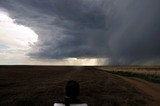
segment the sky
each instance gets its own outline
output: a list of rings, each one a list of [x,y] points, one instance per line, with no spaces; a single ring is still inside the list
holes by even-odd
[[[89,0],[0,0],[0,65],[20,65],[24,64],[29,65],[160,65],[160,5],[160,0]]]

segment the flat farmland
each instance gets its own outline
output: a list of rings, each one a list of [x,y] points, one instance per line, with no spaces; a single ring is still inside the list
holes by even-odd
[[[80,84],[81,90],[79,98],[90,106],[117,106],[131,105],[129,106],[138,105],[144,106],[147,105],[160,105],[160,84],[146,81],[135,77],[128,77],[110,73],[99,68],[103,67],[91,67],[69,66],[0,66],[0,106],[52,106],[56,102],[62,101],[65,95],[64,89],[67,81],[72,80],[78,81]]]
[[[144,66],[138,66],[140,67],[136,66],[131,66],[133,67],[129,66],[119,66],[115,67],[101,67],[102,69],[106,69],[111,71],[115,70],[113,71],[125,71],[138,73],[149,74],[153,74],[151,75],[155,74],[153,75],[159,75],[160,77],[160,67],[156,66],[155,67],[149,66],[148,67]]]
[[[152,67],[154,66],[144,66],[146,67],[142,66],[131,66],[133,67],[129,66],[131,67],[127,66],[113,66],[115,67],[109,66],[111,67],[97,67],[97,68],[108,72],[114,74],[123,75],[121,76],[135,77],[143,79],[151,82],[160,83],[160,67],[156,66]]]

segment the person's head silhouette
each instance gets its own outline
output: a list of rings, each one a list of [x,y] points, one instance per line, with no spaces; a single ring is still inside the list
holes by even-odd
[[[80,86],[78,82],[71,80],[69,81],[68,82],[65,87],[65,89],[66,97],[65,97],[63,102],[61,103],[55,103],[54,106],[88,106],[88,105],[77,98],[79,96],[80,90]]]
[[[68,82],[65,88],[66,94],[67,97],[72,98],[77,98],[75,97],[79,96],[80,91],[80,87],[78,82],[72,80],[68,81]]]

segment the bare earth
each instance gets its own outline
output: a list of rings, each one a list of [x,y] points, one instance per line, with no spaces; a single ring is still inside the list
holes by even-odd
[[[151,104],[155,106],[158,105],[156,106],[160,106],[160,84],[152,83],[141,79],[128,77],[118,76],[119,77],[128,82],[131,84],[133,84],[135,88],[139,91],[144,93],[150,96],[154,100]]]
[[[160,84],[157,84],[149,82],[136,78],[125,77],[111,74],[101,70],[99,70],[93,67],[64,67],[38,66],[0,66],[0,106],[52,106],[54,102],[58,102],[63,100],[65,94],[64,89],[65,85],[68,80],[75,80],[79,82],[81,87],[81,93],[79,98],[83,101],[89,104],[89,106],[127,106],[125,105],[136,106],[134,105],[141,106],[149,105],[160,106]]]

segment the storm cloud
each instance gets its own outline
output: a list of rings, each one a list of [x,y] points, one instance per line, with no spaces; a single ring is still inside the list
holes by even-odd
[[[32,47],[32,51],[28,55],[33,58],[42,59],[54,59],[77,58],[109,58],[111,65],[115,65],[142,64],[160,64],[160,11],[160,1],[158,0],[150,1],[152,0],[137,0],[139,1],[131,0],[0,0],[0,10],[8,12],[13,19],[15,19],[15,22],[19,24],[25,25],[31,28],[39,35],[38,40]]]

